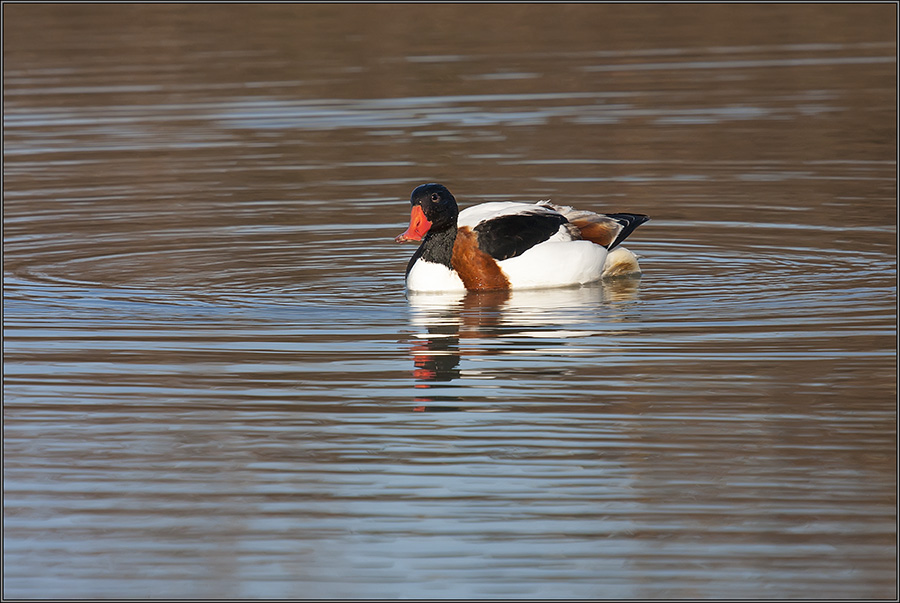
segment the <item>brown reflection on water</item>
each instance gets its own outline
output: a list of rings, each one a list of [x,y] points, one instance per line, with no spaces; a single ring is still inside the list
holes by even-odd
[[[633,301],[638,298],[639,278],[615,278],[583,288],[542,291],[502,291],[470,292],[463,294],[410,294],[409,303],[414,312],[412,323],[417,332],[409,344],[414,366],[413,375],[421,392],[416,402],[435,402],[428,394],[434,384],[449,382],[462,377],[459,366],[463,356],[482,358],[533,350],[536,338],[542,340],[542,351],[546,352],[549,346],[561,346],[555,353],[561,355],[572,353],[570,338],[588,336],[588,331],[572,331],[560,328],[560,309],[568,305],[588,309],[602,304]],[[564,377],[566,370],[543,367],[537,371],[540,375]],[[509,344],[515,338],[524,343],[519,346]],[[498,346],[493,340],[504,340]]]
[[[307,5],[94,5],[4,4],[4,595],[10,597],[516,597],[896,597],[896,6],[887,4],[805,5]],[[447,183],[464,206],[485,201],[547,199],[588,209],[643,212],[654,218],[628,241],[641,258],[644,277],[563,291],[427,301],[403,294],[403,270],[412,251],[392,243],[407,215],[409,190],[427,180]]]

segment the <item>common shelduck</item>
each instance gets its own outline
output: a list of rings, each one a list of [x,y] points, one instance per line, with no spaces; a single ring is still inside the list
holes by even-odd
[[[473,206],[460,212],[454,195],[442,184],[430,183],[414,188],[410,200],[412,206],[409,229],[395,238],[397,242],[422,241],[406,269],[406,286],[412,292],[443,292],[549,288],[585,284],[607,277],[641,272],[636,256],[619,244],[639,226],[650,219],[647,215],[624,213],[601,214],[555,205],[545,200],[534,204],[515,202],[492,202]]]

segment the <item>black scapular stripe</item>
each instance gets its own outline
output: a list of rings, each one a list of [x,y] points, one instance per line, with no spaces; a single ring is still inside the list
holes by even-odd
[[[518,256],[534,246],[547,240],[557,232],[562,224],[566,223],[567,219],[560,214],[538,213],[524,213],[497,217],[478,224],[474,229],[477,236],[478,246],[485,252],[498,261]]]

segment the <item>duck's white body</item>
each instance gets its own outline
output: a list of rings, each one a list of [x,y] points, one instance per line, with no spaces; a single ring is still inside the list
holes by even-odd
[[[526,252],[521,256],[501,261],[497,264],[507,276],[513,289],[521,290],[572,286],[594,282],[600,279],[640,274],[641,270],[636,255],[622,246],[609,253],[601,247],[600,253],[596,250],[598,246],[586,241],[572,241],[579,249],[568,246],[562,248],[552,244],[542,245]],[[466,291],[466,288],[456,271],[441,264],[418,260],[407,275],[407,289],[414,292],[433,293]],[[573,256],[584,256],[582,261],[571,261]],[[560,256],[567,259],[561,261]]]

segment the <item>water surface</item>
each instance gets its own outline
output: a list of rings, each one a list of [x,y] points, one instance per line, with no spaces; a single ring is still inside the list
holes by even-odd
[[[893,5],[640,6],[4,5],[4,596],[14,598],[191,597],[896,598],[896,9]],[[412,249],[392,242],[406,226],[409,191],[427,181],[444,182],[464,206],[485,201],[547,199],[588,209],[650,214],[627,244],[641,256],[644,276],[555,291],[407,297],[402,274]]]

